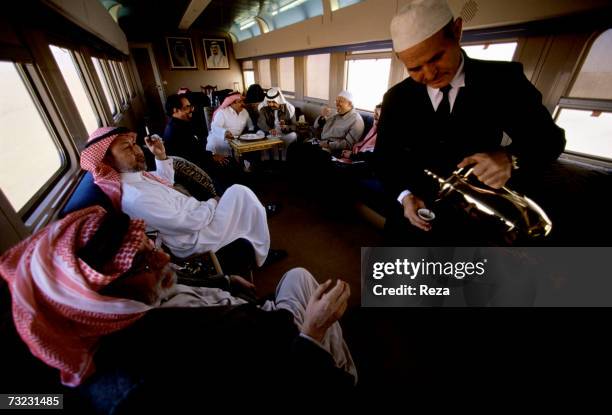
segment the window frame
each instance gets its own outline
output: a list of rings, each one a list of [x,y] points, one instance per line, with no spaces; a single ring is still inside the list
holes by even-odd
[[[254,69],[243,69],[241,70],[243,83],[245,90],[245,94],[247,89],[248,91],[249,86],[245,75],[247,72],[251,72],[253,75],[253,84],[257,83],[255,79],[255,73]]]
[[[332,69],[332,52],[323,52],[319,53],[314,53],[303,56],[303,62],[304,68],[303,72],[304,94],[304,101],[312,103],[323,104],[327,105],[330,103],[331,97],[330,91],[332,75],[331,73]],[[325,55],[329,55],[328,81],[327,85],[328,91],[328,98],[323,98],[313,97],[308,95],[308,57],[315,55]]]
[[[117,61],[110,59],[108,61],[109,68],[117,88],[118,96],[120,98],[121,104],[120,108],[122,113],[127,107],[129,103],[129,99],[126,92],[119,72],[117,66]]]
[[[595,41],[605,32],[612,29],[612,26],[607,28],[593,32],[589,40],[586,44],[583,53],[572,74],[571,79],[563,95],[560,97],[553,113],[553,119],[556,123],[560,113],[564,109],[612,113],[612,99],[588,98],[581,98],[571,97],[570,94]],[[596,155],[583,153],[566,149],[564,152],[567,158],[596,164],[601,166],[612,167],[612,157],[607,158]]]
[[[125,60],[121,60],[123,61],[119,61],[119,66],[123,74],[127,89],[128,95],[129,100],[133,99],[136,94],[135,89],[131,75],[129,72],[129,62]]]
[[[23,207],[15,211],[17,216],[20,217],[26,229],[30,231],[36,231],[47,223],[64,199],[67,192],[72,189],[78,178],[80,169],[78,152],[64,123],[62,115],[55,106],[54,101],[38,68],[35,64],[27,62],[13,62],[29,94],[59,153],[61,164],[60,168],[34,193]]]
[[[272,73],[272,58],[267,57],[269,58],[263,58],[256,60],[257,71],[256,72],[257,76],[256,80],[258,84],[260,84],[263,89],[266,90],[272,87],[273,82]],[[270,85],[269,86],[265,86],[263,85],[261,61],[268,61],[268,76],[270,81]]]
[[[98,128],[106,124],[105,119],[104,112],[100,106],[96,101],[98,97],[96,89],[92,86],[91,74],[88,69],[82,51],[64,45],[51,42],[49,42],[48,45],[52,58],[55,59],[51,50],[51,46],[67,50],[71,58],[82,85],[85,91],[85,94],[91,106],[93,112],[98,122]],[[66,82],[62,73],[62,81]],[[70,93],[73,100],[72,93]]]
[[[124,107],[121,102],[121,98],[119,90],[115,80],[110,66],[109,59],[105,58],[99,58],[103,72],[106,77],[112,97],[114,100],[117,111],[113,116],[113,120],[116,121],[121,117],[121,113],[124,111]]]
[[[468,41],[462,41],[460,44],[461,49],[465,46],[494,45],[495,44],[513,43],[517,43],[514,53],[510,62],[515,62],[516,58],[520,52],[522,44],[523,39],[516,37],[510,37],[508,38],[502,38],[490,39],[484,40],[472,39]]]
[[[288,95],[289,98],[295,98],[296,92],[296,83],[297,85],[295,66],[295,56],[285,56],[277,58],[278,86],[281,90],[284,95]],[[281,81],[281,59],[292,59],[293,65],[292,69],[293,73],[293,90],[286,90],[282,88]]]
[[[108,104],[108,109],[112,119],[118,114],[120,113],[120,107],[118,107],[114,94],[113,90],[112,85],[106,74],[103,63],[103,58],[96,56],[91,56],[91,61],[99,81],[102,91],[101,90],[102,97],[106,104]],[[96,65],[93,59],[97,60],[100,67],[101,74],[99,74],[96,68]],[[107,99],[104,89],[105,85],[108,91],[109,95]],[[104,78],[105,79],[100,79],[100,75]],[[110,106],[112,101],[113,107]]]
[[[344,73],[344,89],[348,90],[349,74],[349,61],[358,60],[371,60],[390,59],[390,63],[387,81],[387,90],[384,91],[381,99],[391,86],[392,81],[393,63],[393,53],[392,49],[386,50],[377,49],[370,52],[366,50],[364,51],[360,51],[346,52],[344,62],[345,62]],[[367,109],[362,109],[356,106],[355,107],[356,110],[363,112],[374,114],[374,112],[371,108]]]

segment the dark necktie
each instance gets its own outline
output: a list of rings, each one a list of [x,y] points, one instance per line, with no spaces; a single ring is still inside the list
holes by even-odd
[[[440,121],[447,121],[449,118],[451,110],[450,108],[449,93],[452,88],[451,84],[441,88],[443,94],[443,98],[438,107],[436,112],[437,116]]]

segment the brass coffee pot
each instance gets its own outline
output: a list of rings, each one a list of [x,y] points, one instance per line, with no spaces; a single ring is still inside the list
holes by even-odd
[[[433,178],[440,184],[439,199],[443,199],[452,194],[459,194],[470,208],[474,208],[483,213],[499,220],[508,232],[523,234],[530,238],[538,238],[547,236],[552,231],[552,223],[542,208],[529,198],[505,187],[494,189],[473,184],[473,180],[469,180],[473,168],[460,168],[445,179],[426,169],[425,173]]]

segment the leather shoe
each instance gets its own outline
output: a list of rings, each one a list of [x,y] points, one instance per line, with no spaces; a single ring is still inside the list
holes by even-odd
[[[269,265],[287,257],[288,255],[287,251],[280,249],[270,249],[268,253],[267,257],[263,265],[264,266]]]

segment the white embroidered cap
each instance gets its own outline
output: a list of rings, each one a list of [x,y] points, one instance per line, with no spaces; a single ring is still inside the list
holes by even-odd
[[[342,90],[338,95],[338,97],[342,97],[352,103],[353,101],[353,94],[346,90]]]
[[[400,52],[418,44],[438,32],[453,19],[453,15],[448,5],[446,0],[413,0],[401,9],[401,11],[392,19],[390,27],[391,35],[395,52]]]

